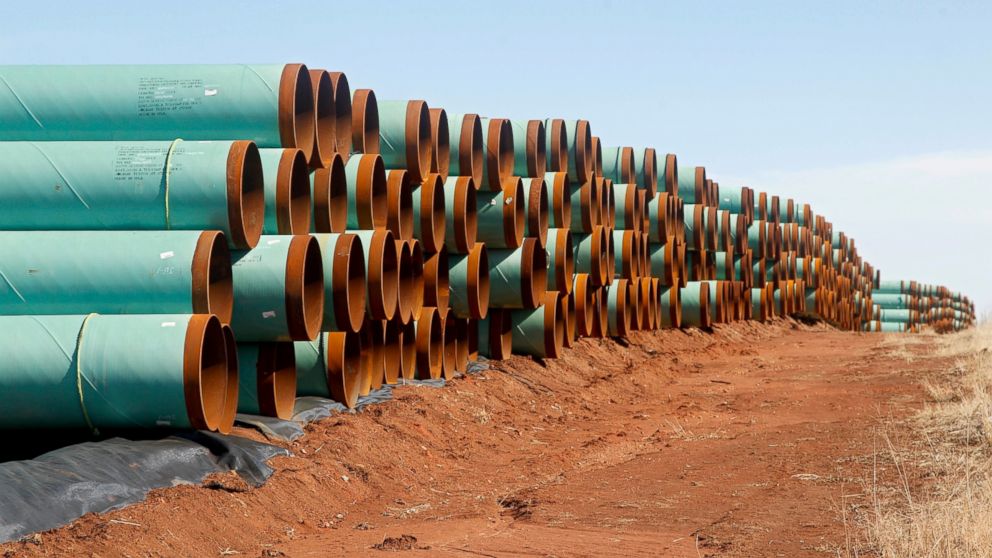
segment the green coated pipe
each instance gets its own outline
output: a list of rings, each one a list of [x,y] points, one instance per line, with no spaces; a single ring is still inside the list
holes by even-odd
[[[705,199],[703,190],[706,180],[705,167],[682,167],[689,170],[678,174],[678,193],[680,198],[684,200],[686,204],[705,204]],[[687,209],[686,213],[689,213]]]
[[[640,230],[641,222],[643,218],[643,213],[640,207],[638,191],[639,190],[636,184],[614,183],[612,190],[612,194],[614,205],[615,229],[634,230]]]
[[[884,333],[902,333],[907,331],[907,324],[902,322],[891,322],[882,320],[880,323],[881,327],[880,331]]]
[[[677,159],[677,155],[669,153],[665,157],[662,167],[662,172],[658,173],[657,180],[657,187],[659,192],[665,192],[676,198],[678,193],[679,177]]]
[[[239,343],[237,345],[237,355],[239,367],[238,413],[268,416],[287,420],[292,417],[297,390],[297,373],[294,342]]]
[[[219,320],[209,315],[91,315],[0,316],[0,327],[5,333],[0,340],[0,393],[3,399],[0,428],[21,430],[43,428],[81,429],[138,428],[166,427],[218,430],[227,411],[227,396],[230,373],[223,330]]]
[[[0,315],[36,315],[98,313],[113,314],[216,314],[222,323],[230,322],[233,304],[231,258],[223,233],[216,231],[70,231],[30,232],[0,232]]]
[[[876,293],[910,294],[910,281],[892,280],[882,280],[874,290],[875,294]]]
[[[714,253],[716,265],[716,280],[733,281],[737,280],[732,252],[718,251]]]
[[[682,320],[681,327],[709,327],[713,324],[710,309],[710,286],[708,282],[694,281],[688,281],[685,287],[681,287],[681,298]]]
[[[473,248],[478,237],[478,217],[477,192],[476,187],[471,177],[457,176],[450,176],[443,185],[445,200],[445,246],[450,254],[466,254]]]
[[[575,272],[588,274],[590,282],[595,286],[601,286],[606,284],[613,278],[608,276],[608,249],[607,228],[596,225],[591,233],[573,234],[574,260]]]
[[[511,344],[513,353],[532,356],[540,358],[557,358],[562,355],[565,332],[565,298],[559,297],[557,291],[547,291],[544,295],[542,304],[536,308],[515,310],[510,312],[510,318],[512,325],[512,337]]]
[[[523,183],[519,177],[512,177],[503,181],[503,189],[497,192],[479,191],[477,195],[477,241],[485,243],[488,248],[513,249],[520,246],[524,236],[526,224],[526,206]]]
[[[766,248],[767,244],[766,237],[766,221],[757,219],[747,228],[748,240],[747,245],[752,251],[754,258],[763,258],[771,254],[766,254]]]
[[[632,184],[637,185],[636,179],[635,168],[634,153],[632,147],[603,147],[603,161],[602,176],[613,181],[616,184]]]
[[[262,234],[305,234],[311,230],[311,218],[313,211],[307,158],[300,149],[266,148],[259,151],[263,172],[265,207],[265,216],[262,229]]]
[[[706,248],[707,243],[706,236],[705,217],[706,209],[703,205],[697,204],[686,204],[684,207],[683,224],[685,232],[685,241],[689,250],[698,250]]]
[[[488,250],[490,286],[489,308],[534,308],[541,304],[547,283],[547,253],[534,238],[525,238],[520,248],[509,250]]]
[[[766,260],[763,258],[757,258],[752,260],[752,269],[753,273],[752,278],[752,284],[757,287],[764,287],[766,280],[766,275],[765,271],[766,267]]]
[[[363,363],[363,355],[359,334],[355,332],[322,332],[316,341],[294,342],[294,348],[297,376],[297,395],[331,398],[352,409],[356,406],[359,395]]]
[[[324,281],[324,303],[321,330],[326,331],[346,331],[359,332],[364,322],[366,304],[366,257],[360,239],[354,234],[317,233],[310,235],[316,239],[320,249]]]
[[[657,154],[655,149],[649,147],[642,150],[634,149],[634,167],[638,187],[647,191],[647,198],[650,200],[655,198],[659,190],[657,185],[658,179]]]
[[[662,327],[669,328],[679,328],[682,324],[682,313],[681,288],[677,286],[666,286],[661,288],[660,296],[661,322]]]
[[[467,254],[449,254],[448,261],[449,306],[454,313],[455,317],[466,319],[481,319],[486,317],[489,308],[490,294],[490,269],[487,249],[485,244],[477,242]]]
[[[904,309],[882,308],[880,312],[880,317],[882,321],[910,323],[912,321],[914,311],[909,309]]]
[[[262,164],[255,144],[245,141],[195,142],[177,140],[158,142],[0,142],[0,221],[4,230],[222,230],[233,248],[254,247],[262,230],[265,208]]]
[[[232,315],[231,325],[240,341],[258,342],[273,341],[314,340],[320,329],[324,308],[324,286],[323,265],[318,241],[309,235],[279,236],[263,235],[256,249],[232,252],[232,274],[234,298],[237,302]]]
[[[631,290],[627,279],[619,279],[614,281],[606,288],[608,312],[607,317],[607,330],[610,336],[619,337],[626,337],[631,330],[631,322],[634,305],[631,296]]]
[[[768,315],[767,300],[767,291],[762,288],[751,288],[751,297],[752,319],[760,321],[767,321],[769,317]]]
[[[72,66],[40,65],[0,66],[0,79],[5,86],[0,93],[0,141],[131,140],[171,140],[178,137],[191,140],[209,140],[239,138],[252,140],[262,147],[300,148],[309,156],[313,151],[315,136],[326,130],[315,128],[315,104],[308,69],[302,64],[270,65],[86,65]]]
[[[383,100],[378,102],[380,152],[386,169],[406,169],[412,181],[419,183],[430,173],[432,149],[429,106],[422,100],[396,101]]]
[[[568,177],[573,182],[582,184],[593,178],[594,155],[593,150],[591,128],[587,120],[567,120],[564,124],[569,148],[567,164],[568,168]]]
[[[572,207],[571,203],[572,195],[572,189],[568,181],[566,172],[549,172],[544,174],[544,181],[548,189],[551,202],[548,222],[550,228],[568,228],[571,226],[572,214]]]
[[[437,253],[443,249],[447,232],[446,228],[446,213],[445,192],[442,181],[439,175],[430,175],[426,181],[412,190],[413,224],[413,236],[421,241],[426,253]]]
[[[400,272],[399,268],[400,258],[395,239],[391,231],[384,229],[353,231],[361,242],[365,256],[366,282],[366,316],[378,320],[392,320],[397,311],[400,282]]]
[[[720,197],[718,207],[722,210],[728,210],[734,213],[744,213],[745,211],[743,193],[743,188],[723,188],[720,193]]]
[[[677,248],[674,242],[663,244],[649,243],[650,273],[653,277],[659,278],[664,285],[674,285],[677,281],[677,275],[678,271],[676,262],[677,254]]]
[[[511,317],[512,310],[494,308],[488,314],[486,318],[477,321],[477,334],[478,354],[492,360],[502,360],[510,357],[512,351],[513,323]]]
[[[571,218],[569,227],[573,233],[587,233],[592,232],[593,228],[600,224],[601,203],[591,181],[580,185],[571,185],[570,195]]]
[[[513,175],[524,177],[543,177],[547,169],[547,139],[544,121],[538,120],[511,120],[510,124],[512,131],[514,150],[514,162]]]
[[[574,252],[572,236],[567,229],[561,228],[557,229],[550,229],[545,247],[548,255],[547,290],[552,291],[558,291],[567,295],[571,293],[573,285],[574,269]]]
[[[564,120],[560,119],[547,119],[544,121],[546,144],[546,160],[548,172],[558,172],[567,173],[568,169],[569,153],[569,140]]]
[[[482,186],[484,158],[484,144],[483,131],[480,118],[477,114],[455,114],[449,116],[449,151],[450,157],[449,176],[464,176],[471,177],[477,188]]]
[[[345,172],[347,187],[347,218],[346,229],[370,229],[386,226],[388,214],[387,204],[388,194],[388,184],[384,165],[381,156],[377,154],[352,154],[345,167]]]
[[[483,190],[498,192],[503,188],[504,181],[513,175],[514,159],[514,148],[513,131],[509,120],[501,118],[481,118],[480,122],[483,130],[483,151],[484,155],[483,176],[478,187]]]

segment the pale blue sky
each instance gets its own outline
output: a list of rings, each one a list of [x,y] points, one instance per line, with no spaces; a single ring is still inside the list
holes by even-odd
[[[719,2],[507,1],[477,6],[467,2],[285,2],[171,1],[167,3],[66,2],[4,3],[0,6],[0,63],[145,63],[304,62],[311,66],[345,71],[353,87],[373,87],[380,98],[421,98],[452,111],[518,118],[555,116],[587,118],[605,145],[651,145],[663,152],[676,152],[682,164],[702,164],[724,186],[745,184],[807,201],[858,240],[864,254],[890,278],[904,277],[944,283],[972,294],[986,310],[992,310],[992,258],[987,255],[992,224],[992,2],[917,3],[901,2]]]

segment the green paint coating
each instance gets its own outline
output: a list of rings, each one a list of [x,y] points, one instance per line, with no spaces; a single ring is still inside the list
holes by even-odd
[[[326,352],[328,333],[322,332],[316,341],[300,341],[294,342],[294,347],[297,375],[297,396],[315,396],[327,398],[332,397],[328,386]]]
[[[683,224],[685,231],[685,236],[686,248],[689,250],[697,250],[704,247],[706,243],[705,234],[705,218],[706,210],[703,211],[703,230],[697,232],[695,220],[696,204],[684,204]]]
[[[693,172],[679,173],[678,182],[678,193],[680,198],[687,204],[693,204],[703,203],[705,200],[696,199],[696,191],[695,184],[696,180],[694,167],[682,167],[690,169]],[[686,214],[689,215],[688,205],[686,206]]]
[[[727,189],[721,188],[718,206],[719,210],[728,210],[734,213],[743,213],[744,209],[741,188],[735,188]]]
[[[524,308],[522,267],[523,247],[512,250],[488,250],[488,255],[490,282],[490,299],[489,304],[490,308]]]
[[[232,272],[234,296],[235,301],[231,325],[239,341],[290,341],[286,311],[286,270],[289,247],[293,236],[263,235],[253,250],[232,252]]]
[[[265,210],[262,230],[262,234],[281,234],[278,224],[277,201],[277,182],[279,166],[285,150],[281,148],[267,148],[258,150],[262,162]]]
[[[456,254],[449,252],[448,263],[449,305],[456,317],[466,319],[473,318],[470,310],[468,281],[469,277],[469,262],[470,258],[468,254]],[[480,270],[482,274],[488,270]]]
[[[513,199],[505,199],[503,192],[493,192],[481,190],[476,193],[477,205],[477,221],[478,225],[477,236],[477,242],[484,242],[488,248],[507,248],[506,233],[504,224],[503,209],[505,204],[512,203]],[[524,203],[522,199],[516,203]]]
[[[658,278],[664,283],[670,277],[672,272],[666,266],[665,258],[666,244],[657,244],[653,242],[649,244],[649,253],[651,272],[651,276]]]
[[[51,231],[47,232],[0,232],[0,315],[20,315],[81,314],[95,312],[109,314],[193,314],[192,262],[200,231]]]
[[[184,141],[138,142],[109,141],[105,142],[0,142],[0,222],[5,230],[192,230],[221,229],[230,241],[227,190],[227,160],[232,145],[231,141],[201,142]]]
[[[183,380],[183,367],[186,332],[191,316],[174,314],[105,316],[93,314],[89,317],[80,315],[36,316],[0,316],[0,327],[5,333],[0,340],[0,392],[3,402],[0,424],[1,428],[88,428],[82,409],[83,403],[94,428],[192,427],[186,410]],[[82,388],[82,405],[80,399],[79,384]],[[82,379],[77,385],[77,373]]]
[[[548,357],[545,336],[545,309],[543,305],[533,309],[514,310],[510,313],[512,328],[512,353],[543,358]]]
[[[378,102],[379,120],[380,153],[386,169],[406,169],[408,165],[407,156],[406,133],[406,120],[409,101],[386,100]]]
[[[620,320],[619,303],[618,297],[628,298],[627,290],[628,286],[628,282],[623,280],[616,280],[607,286],[607,305],[608,309],[607,316],[607,325],[608,333],[612,336],[621,336],[619,318]],[[621,292],[621,284],[624,288]]]
[[[325,301],[321,331],[351,331],[351,324],[338,324],[336,320],[332,277],[334,277],[335,267],[334,251],[341,234],[333,233],[314,233],[310,235],[316,239],[320,248],[323,270],[325,293]],[[353,257],[349,259],[349,266],[361,266],[363,278],[365,276],[366,264],[366,257],[364,248],[359,241],[356,247],[357,253],[352,253]],[[355,293],[350,296],[361,296],[364,300],[364,295]]]
[[[681,327],[681,323],[674,323],[672,319],[671,294],[671,289],[680,289],[676,286],[666,287],[661,289],[660,298],[661,314],[662,320],[661,322],[663,327],[674,328]]]
[[[701,304],[703,297],[702,292],[703,288],[702,286],[703,282],[695,281],[688,281],[685,287],[681,287],[682,325],[684,327],[689,326],[702,327],[704,320]],[[707,290],[706,301],[709,302],[709,294]]]
[[[621,171],[623,147],[602,147],[602,176],[613,181],[616,185],[622,182]]]
[[[0,140],[52,141],[57,140],[170,140],[177,137],[193,140],[234,138],[254,140],[260,147],[282,147],[278,119],[279,91],[284,65],[92,65],[62,66],[0,66],[0,79],[5,85],[0,92]]]

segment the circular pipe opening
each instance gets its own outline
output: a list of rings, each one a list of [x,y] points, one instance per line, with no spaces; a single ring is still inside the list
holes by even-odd
[[[602,162],[600,141],[598,136],[591,136],[590,150],[589,154],[591,161],[591,170],[592,176],[602,176]]]
[[[412,321],[401,326],[401,335],[400,339],[401,345],[400,372],[400,376],[405,380],[411,380],[415,378],[416,374],[416,360],[417,356],[416,333],[416,324]]]
[[[546,156],[548,168],[549,172],[559,172],[567,174],[568,168],[568,140],[566,127],[563,119],[549,119],[546,127],[546,131],[548,144]]]
[[[424,253],[421,244],[417,239],[407,241],[407,246],[411,256],[411,264],[414,271],[414,292],[411,304],[411,312],[406,322],[409,322],[418,317],[424,304],[424,290],[425,280],[423,272],[424,268]]]
[[[499,190],[502,182],[513,175],[514,159],[512,128],[510,121],[503,118],[489,120],[489,139],[487,143],[490,175],[490,189]],[[496,152],[492,151],[494,145],[498,146]]]
[[[459,253],[467,253],[472,247],[477,239],[478,223],[476,189],[470,177],[461,176],[456,178],[455,187],[454,208],[450,208],[454,214],[453,223],[456,229],[453,233],[455,245]]]
[[[552,174],[553,180],[551,187],[552,191],[552,219],[555,228],[569,228],[571,221],[571,197],[569,183],[567,177],[567,173],[561,172],[556,172]]]
[[[383,335],[384,340],[383,355],[384,383],[391,385],[397,384],[402,366],[402,343],[401,336],[404,325],[395,320],[388,321],[380,322],[384,328]]]
[[[503,360],[509,358],[512,353],[512,342],[513,328],[511,316],[511,311],[507,309],[493,309],[489,316],[490,322],[490,360]]]
[[[326,166],[315,170],[313,174],[312,196],[313,206],[313,231],[320,233],[340,233],[344,231],[347,223],[347,183],[344,160],[339,153],[332,153]]]
[[[480,117],[476,114],[465,114],[461,123],[459,142],[459,174],[463,176],[470,176],[476,188],[483,188],[484,142],[483,132]]]
[[[282,147],[291,148],[298,148],[308,155],[313,153],[316,131],[315,104],[309,71],[304,64],[287,64],[283,70],[280,81],[278,100],[278,118]]]
[[[329,74],[325,70],[311,69],[309,73],[315,106],[315,137],[312,151],[308,154],[310,158],[310,163],[313,168],[322,168],[328,163],[335,148],[336,138],[336,116],[333,87]]]
[[[227,383],[222,415],[217,430],[220,434],[229,434],[233,429],[237,411],[239,392],[239,368],[237,352],[237,344],[231,327],[223,323],[222,330],[224,335],[227,366]]]
[[[450,144],[449,124],[446,112],[443,108],[431,108],[430,113],[431,135],[431,159],[430,172],[440,174],[442,178],[446,180],[449,174],[450,164]]]
[[[360,381],[359,395],[364,396],[369,394],[372,390],[381,387],[383,379],[383,333],[381,327],[377,328],[376,325],[381,325],[381,321],[369,320],[365,324],[359,334],[361,338],[363,357],[362,375]]]
[[[419,100],[412,100],[407,103],[405,127],[405,134],[407,169],[412,179],[418,182],[422,181],[430,172],[433,153],[430,112],[426,102]]]
[[[490,284],[488,252],[484,243],[476,243],[468,254],[468,275],[469,309],[472,319],[484,319],[487,315],[489,310]]]
[[[700,283],[699,305],[700,317],[700,327],[712,327],[712,319],[709,308],[710,304],[710,287],[709,283]]]
[[[421,314],[421,318],[416,322],[417,345],[417,379],[437,379],[441,377],[443,358],[443,327],[440,316],[436,308],[425,307]]]
[[[386,227],[388,218],[388,187],[385,168],[381,155],[363,155],[360,160],[357,176],[356,198],[359,226],[363,229],[372,229]]]
[[[592,287],[590,283],[588,274],[580,273],[574,276],[572,296],[575,301],[576,319],[576,329],[579,335],[584,336],[591,336],[594,318],[594,309],[595,303]]]
[[[438,252],[443,248],[446,231],[446,216],[445,199],[442,180],[439,174],[431,174],[421,187],[421,240],[424,244],[425,252]]]
[[[328,72],[329,78],[332,84],[332,94],[335,116],[335,135],[334,150],[344,158],[348,157],[352,150],[352,101],[350,89],[347,78],[343,72]]]
[[[319,245],[315,237],[307,235],[296,235],[291,239],[286,261],[285,282],[285,307],[289,335],[294,340],[314,340],[319,332],[322,321],[324,306],[324,283],[322,259]]]
[[[261,390],[263,383],[263,375],[259,373],[259,397],[260,409],[265,416],[272,416],[288,421],[292,416],[295,403],[297,384],[297,377],[294,346],[292,342],[279,342],[266,345],[271,346],[271,366],[264,378],[265,391]]]
[[[528,174],[532,177],[543,177],[546,171],[547,163],[547,155],[546,132],[544,124],[541,120],[529,120],[526,131],[527,135],[526,142]]]
[[[545,358],[559,358],[563,353],[563,346],[566,335],[565,331],[567,311],[565,304],[565,297],[559,296],[558,291],[547,291],[544,296],[544,318]]]
[[[183,379],[187,416],[193,429],[216,431],[223,424],[226,408],[229,370],[226,341],[220,321],[215,316],[204,314],[192,315],[188,323],[184,342]]]
[[[449,274],[447,249],[442,245],[441,250],[427,257],[424,267],[424,307],[436,307],[439,311],[447,311],[449,302]]]
[[[525,238],[522,245],[521,264],[522,268],[521,273],[522,282],[521,289],[522,300],[525,308],[535,308],[540,305],[546,290],[547,278],[547,251],[540,247],[536,238]]]
[[[519,177],[509,177],[503,181],[503,223],[504,241],[507,248],[513,249],[521,246],[525,235],[526,219],[526,208],[523,202],[524,198],[523,180]]]
[[[372,89],[359,89],[354,92],[352,107],[352,140],[353,148],[357,153],[372,154],[380,154],[379,131],[379,114],[376,97]]]
[[[605,266],[604,285],[609,285],[616,274],[615,244],[611,229],[603,227],[603,240],[606,252],[606,256],[604,260]]]
[[[664,180],[665,184],[665,191],[671,196],[677,196],[678,190],[678,179],[677,156],[674,154],[668,153],[665,158],[665,166],[664,170],[665,174]]]
[[[251,249],[257,245],[262,231],[265,207],[263,174],[261,161],[258,149],[253,141],[234,141],[229,151],[227,161],[227,187],[229,240],[232,246],[241,249]]]
[[[543,178],[531,178],[529,182],[528,207],[527,209],[528,235],[539,239],[542,245],[546,245],[549,225],[548,223],[549,215],[548,193],[547,184]]]
[[[642,163],[643,165],[640,179],[644,183],[643,187],[647,192],[648,199],[654,198],[657,193],[657,154],[655,148],[647,147],[644,151]]]
[[[573,278],[575,274],[574,261],[574,250],[572,236],[568,229],[555,229],[555,253],[553,254],[555,271],[555,282],[554,289],[566,294],[570,294],[573,289]]]
[[[368,314],[371,318],[379,320],[393,318],[397,307],[397,291],[399,287],[399,259],[394,238],[390,230],[380,229],[373,233],[370,245],[370,252],[367,257]]]
[[[230,322],[233,309],[233,286],[230,254],[224,234],[219,231],[204,231],[199,235],[192,259],[191,273],[192,291],[192,310],[194,314],[215,314],[224,325]]]
[[[362,353],[361,336],[356,332],[327,332],[326,336],[325,349],[327,367],[326,371],[327,383],[333,399],[343,404],[348,408],[354,408],[357,404],[361,387],[361,383],[364,363]]]
[[[411,317],[413,312],[412,304],[415,294],[417,272],[413,267],[412,254],[406,241],[398,240],[395,243],[398,256],[398,294],[394,311],[394,316],[403,323],[407,323]]]
[[[299,149],[285,149],[280,159],[277,172],[276,201],[277,223],[279,234],[306,234],[310,232],[311,201],[310,190],[310,181],[306,158],[303,151]]]
[[[561,297],[564,301],[565,312],[564,316],[565,328],[564,326],[565,335],[563,339],[563,347],[569,348],[573,346],[576,340],[577,335],[576,312],[575,298],[572,294],[566,295],[562,294]]]
[[[333,249],[333,275],[329,278],[325,277],[325,281],[331,279],[331,289],[335,320],[337,327],[355,332],[360,330],[364,322],[366,302],[366,274],[364,249],[358,237],[353,234],[340,234]]]

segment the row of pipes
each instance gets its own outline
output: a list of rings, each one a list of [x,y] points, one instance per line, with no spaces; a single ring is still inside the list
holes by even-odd
[[[942,287],[880,283],[880,274],[858,254],[854,242],[808,205],[744,187],[721,189],[702,166],[678,166],[675,154],[660,156],[654,149],[603,146],[587,120],[514,120],[450,113],[419,100],[378,101],[370,88],[351,91],[345,74],[291,65],[94,66],[0,66],[0,259],[0,391],[5,403],[0,422],[4,428],[191,428],[230,432],[237,412],[290,418],[296,396],[326,396],[353,408],[360,396],[402,380],[451,378],[479,356],[497,360],[516,354],[555,359],[582,337],[626,337],[630,332],[804,315],[853,331],[959,330],[974,321],[973,304]]]

